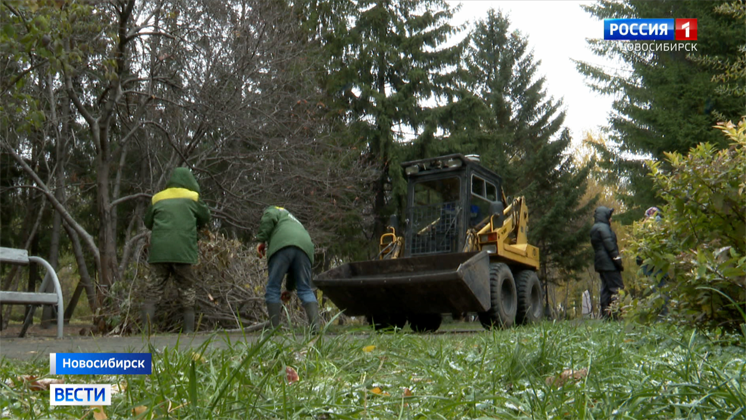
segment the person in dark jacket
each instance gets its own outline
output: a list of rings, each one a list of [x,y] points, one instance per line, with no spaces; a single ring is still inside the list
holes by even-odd
[[[167,282],[171,277],[176,282],[183,314],[184,332],[189,333],[194,331],[196,293],[194,285],[196,280],[191,266],[198,263],[198,230],[207,224],[210,219],[210,211],[200,198],[200,188],[189,168],[180,167],[175,169],[164,190],[153,196],[144,218],[145,226],[152,231],[150,241],[149,261],[152,274],[147,278],[144,292],[146,299],[142,306],[142,319],[143,327],[150,331],[150,324],[154,318],[156,306],[162,297]]]
[[[595,270],[599,273],[601,280],[601,294],[600,298],[601,314],[603,318],[609,318],[611,314],[609,308],[610,304],[617,294],[619,290],[624,288],[621,273],[623,266],[617,243],[617,238],[610,225],[612,217],[613,209],[602,206],[599,206],[595,212],[595,221],[590,232],[591,241],[595,254],[594,262]]]
[[[288,282],[294,281],[297,295],[301,301],[307,316],[309,324],[314,331],[318,329],[318,305],[316,297],[311,287],[311,283],[314,246],[309,234],[303,226],[290,212],[283,208],[274,206],[270,206],[264,210],[260,223],[259,231],[256,238],[259,243],[257,250],[260,257],[267,256],[268,262],[269,277],[265,294],[265,298],[271,326],[276,327],[280,325],[281,301],[281,290],[283,278],[288,274]]]

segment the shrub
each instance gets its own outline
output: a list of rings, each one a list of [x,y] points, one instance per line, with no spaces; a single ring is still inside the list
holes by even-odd
[[[692,149],[687,156],[676,153],[666,153],[667,171],[660,162],[648,163],[659,195],[667,203],[662,208],[664,217],[658,221],[646,221],[635,223],[629,246],[644,258],[644,264],[655,268],[656,275],[641,280],[649,290],[639,298],[627,296],[622,303],[625,312],[636,319],[645,321],[657,316],[665,303],[665,297],[669,298],[668,310],[670,319],[692,326],[706,328],[722,327],[726,329],[746,331],[746,239],[746,118],[736,126],[732,123],[722,124],[717,127],[730,139],[730,148],[718,151],[712,144],[703,143]],[[656,287],[664,274],[669,276],[663,287]]]

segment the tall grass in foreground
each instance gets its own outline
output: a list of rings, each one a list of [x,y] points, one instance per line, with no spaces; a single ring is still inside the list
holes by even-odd
[[[483,332],[472,335],[419,335],[404,333],[377,334],[359,330],[339,335],[322,335],[316,339],[279,334],[255,337],[253,342],[231,342],[226,350],[207,351],[208,345],[184,353],[167,349],[153,354],[154,374],[148,377],[138,376],[104,377],[65,376],[66,383],[121,383],[123,391],[114,395],[114,405],[104,408],[109,418],[258,419],[461,419],[465,418],[530,419],[560,418],[577,419],[733,419],[746,417],[746,369],[744,349],[735,336],[709,339],[693,332],[681,332],[662,324],[652,328],[594,321],[583,324],[549,323],[503,331]],[[91,410],[86,407],[49,407],[49,391],[33,391],[9,384],[16,375],[48,375],[48,360],[27,363],[0,360],[1,418],[82,418]],[[587,369],[587,374],[560,384],[550,379],[569,369]],[[285,373],[288,365],[296,370],[301,380],[289,384]],[[213,340],[226,340],[218,334]]]

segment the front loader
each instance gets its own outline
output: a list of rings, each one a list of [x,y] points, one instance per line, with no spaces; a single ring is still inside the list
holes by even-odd
[[[502,191],[502,178],[480,165],[478,157],[456,154],[402,163],[408,182],[407,204],[402,229],[397,217],[393,217],[387,232],[380,237],[378,260],[344,264],[319,275],[314,281],[315,285],[348,316],[364,316],[377,328],[403,327],[408,321],[415,332],[434,331],[439,328],[444,313],[477,312],[482,325],[488,329],[498,326],[505,327],[539,320],[542,316],[542,289],[536,273],[539,267],[539,250],[527,242],[528,209],[523,196],[508,203]]]

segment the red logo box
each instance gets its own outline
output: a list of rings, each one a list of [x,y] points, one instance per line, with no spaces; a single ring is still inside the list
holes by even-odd
[[[675,19],[675,40],[684,41],[697,41],[697,19]]]

